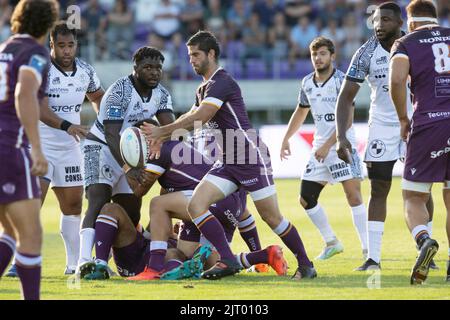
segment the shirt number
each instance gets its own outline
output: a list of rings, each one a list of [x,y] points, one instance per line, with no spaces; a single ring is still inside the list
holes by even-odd
[[[6,101],[8,97],[8,77],[7,73],[8,65],[6,62],[0,62],[0,101]]]
[[[441,73],[450,72],[450,46],[444,43],[438,43],[432,45],[432,48],[435,59],[435,70],[437,73]]]

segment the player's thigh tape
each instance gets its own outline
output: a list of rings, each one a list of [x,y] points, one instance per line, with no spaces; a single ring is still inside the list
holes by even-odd
[[[301,186],[301,190],[300,194],[302,198],[306,203],[305,209],[311,209],[317,206],[318,200],[319,197],[321,192],[324,187],[322,184],[312,181],[304,180],[302,180]]]
[[[396,160],[391,161],[373,162],[368,162],[367,164],[368,176],[370,180],[392,181],[392,176],[393,168],[397,160]]]

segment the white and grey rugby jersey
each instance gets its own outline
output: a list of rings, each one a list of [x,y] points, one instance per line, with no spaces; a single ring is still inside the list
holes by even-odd
[[[367,78],[371,92],[370,97],[371,101],[369,113],[369,123],[375,123],[383,125],[398,125],[399,122],[395,107],[390,97],[389,90],[389,71],[390,53],[383,48],[376,36],[372,36],[367,42],[360,47],[354,55],[346,75],[346,80],[362,83]],[[407,102],[408,116],[411,117],[412,113],[412,108],[411,99],[407,98]],[[409,85],[408,83],[407,93],[409,98],[410,94]]]
[[[314,135],[313,146],[313,152],[324,144],[335,131],[335,108],[340,89],[346,75],[340,70],[334,69],[332,75],[322,84],[316,82],[315,77],[313,72],[304,77],[302,81],[298,99],[298,106],[304,108],[310,108],[316,128]],[[347,132],[347,137],[354,147],[356,144],[355,135],[353,127],[350,127]],[[335,146],[334,146],[329,150],[335,150]]]
[[[74,62],[74,67],[72,72],[65,72],[53,62],[52,63],[49,71],[46,92],[51,110],[61,118],[75,124],[80,124],[80,115],[81,107],[87,93],[92,93],[102,88],[101,87],[100,81],[93,67],[87,63],[80,59],[76,58]],[[78,145],[75,139],[66,132],[59,129],[51,128],[40,121],[40,134],[43,147],[47,149],[69,149]]]
[[[104,134],[104,120],[116,120],[123,121],[120,134],[127,128],[142,120],[150,118],[163,112],[173,112],[172,101],[169,92],[160,84],[152,90],[151,98],[142,97],[135,88],[132,75],[119,79],[109,87],[102,99],[99,113],[95,122],[90,131],[94,135],[106,144],[106,140]]]

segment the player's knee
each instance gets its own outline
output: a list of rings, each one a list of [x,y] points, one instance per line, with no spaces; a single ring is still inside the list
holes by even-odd
[[[20,230],[18,235],[20,246],[20,250],[25,251],[32,251],[36,252],[39,251],[42,245],[43,234],[42,228],[40,224],[31,224]]]
[[[318,199],[322,190],[324,186],[322,184],[315,182],[311,181],[303,180],[301,185],[300,200],[301,205],[306,209],[311,209],[317,206],[318,202]]]
[[[61,204],[60,208],[62,213],[65,215],[80,215],[82,210],[82,202],[80,201],[73,201],[63,204]]]
[[[349,191],[345,191],[346,196],[348,204],[352,207],[361,205],[362,203],[362,198],[361,194],[359,190],[353,190]]]
[[[281,215],[282,214],[261,214],[261,217],[262,219],[269,227],[273,229],[275,228],[282,222],[283,218]]]
[[[373,199],[386,200],[390,190],[391,185],[391,181],[375,180],[371,180],[371,196]]]
[[[114,203],[106,203],[101,209],[99,214],[109,216],[117,220],[121,220],[119,219],[123,216],[124,212],[123,208],[119,205]]]
[[[188,202],[187,209],[188,213],[192,219],[197,218],[208,210],[208,208],[206,208],[200,204],[196,201],[192,201],[192,200]]]
[[[160,213],[163,209],[164,200],[159,197],[155,197],[151,199],[150,204],[150,216],[154,216]]]

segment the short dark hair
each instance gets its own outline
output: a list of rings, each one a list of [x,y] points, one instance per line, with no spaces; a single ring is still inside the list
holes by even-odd
[[[137,49],[133,56],[133,61],[135,64],[139,64],[142,60],[149,58],[156,59],[154,58],[159,58],[163,63],[164,61],[164,57],[160,50],[156,49],[158,48],[147,46],[145,46],[138,49]]]
[[[47,34],[47,33],[53,26],[57,20],[59,15],[59,4],[54,0],[21,0],[15,8],[10,19],[12,33],[19,33],[28,34],[36,38],[39,38]]]
[[[379,5],[377,8],[378,9],[382,10],[382,9],[387,10],[391,10],[395,13],[393,14],[399,18],[401,18],[401,10],[400,6],[397,3],[390,1],[389,2],[385,2]]]
[[[56,24],[56,25],[52,30],[50,34],[51,40],[54,42],[59,34],[63,35],[67,35],[71,34],[73,35],[75,40],[77,39],[77,33],[75,29],[73,28],[69,28],[66,22],[65,21],[61,21]]]
[[[191,37],[187,42],[186,45],[189,46],[198,46],[198,49],[208,54],[210,50],[214,50],[215,54],[215,59],[217,62],[220,56],[220,48],[219,43],[216,37],[211,32],[207,31],[199,31]]]
[[[430,17],[437,18],[437,10],[435,6],[431,1],[423,0],[413,0],[406,8],[408,16],[415,17]]]
[[[325,46],[329,50],[331,54],[334,54],[335,52],[335,47],[333,42],[329,39],[322,36],[320,36],[316,38],[310,43],[309,49],[310,47],[310,51],[316,51],[321,47]]]

